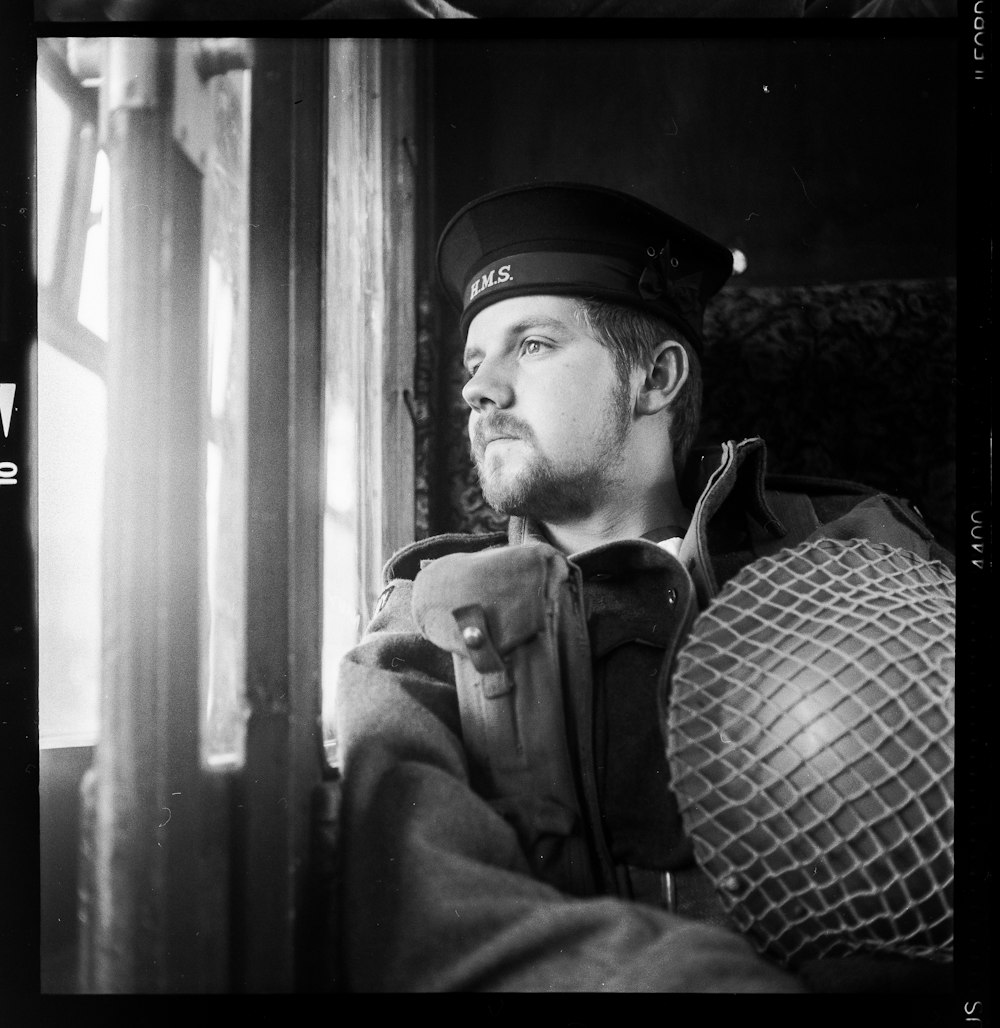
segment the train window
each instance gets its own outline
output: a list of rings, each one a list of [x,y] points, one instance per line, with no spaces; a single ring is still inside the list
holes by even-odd
[[[412,85],[415,80],[415,51],[411,40],[333,39],[327,45],[325,236],[324,248],[326,509],[324,523],[324,616],[322,662],[324,746],[328,762],[335,764],[334,702],[338,666],[343,653],[356,642],[379,594],[381,566],[393,550],[412,540],[414,529],[413,427],[405,399],[412,391],[415,355],[416,313],[414,260],[416,117]]]
[[[210,103],[208,126],[204,131],[204,150],[196,154],[202,165],[203,255],[205,300],[204,329],[208,405],[206,439],[206,545],[208,624],[207,654],[202,658],[202,757],[208,765],[240,764],[244,757],[246,613],[246,516],[247,464],[248,260],[249,204],[248,195],[250,94],[252,70],[232,70],[211,78],[205,87]]]
[[[38,595],[41,644],[39,654],[39,733],[41,746],[91,745],[98,735],[101,655],[100,572],[101,502],[105,441],[105,387],[101,378],[42,338],[38,352],[38,375],[45,388],[39,390],[38,444],[39,458],[39,572]]]
[[[98,147],[97,87],[101,80],[101,40],[40,40],[37,96],[39,344],[39,597],[40,641],[39,716],[42,745],[91,745],[98,736],[101,668],[101,529],[106,410],[105,369],[108,332],[108,231],[109,167],[106,152]],[[240,762],[243,736],[243,598],[245,566],[247,210],[249,71],[232,71],[212,80],[211,138],[204,154],[205,283],[205,336],[209,407],[206,447],[206,509],[208,644],[203,663],[202,757],[210,764]]]
[[[92,745],[98,736],[101,662],[101,595],[100,546],[106,430],[106,393],[103,376],[107,330],[107,159],[96,143],[97,106],[94,89],[84,87],[66,69],[66,40],[40,46],[36,96],[38,191],[36,231],[39,305],[37,446],[40,457],[38,487],[39,738],[42,748]]]
[[[101,655],[100,550],[101,524],[101,496],[106,438],[106,389],[100,375],[44,338],[39,340],[38,373],[46,388],[40,392],[39,445],[40,552],[39,613],[47,644],[40,649],[39,738],[46,746],[90,744],[98,735]],[[88,214],[75,322],[105,342],[107,338],[107,158],[99,149],[93,157],[91,202],[86,210],[67,210],[68,215]],[[70,127],[51,102],[42,102],[50,147],[70,142]],[[52,241],[59,221],[48,218],[44,228],[39,227],[40,251],[46,253],[46,281],[53,281]],[[69,154],[63,149],[58,154],[55,184],[65,177]],[[94,129],[88,124],[82,132],[88,138]]]
[[[416,329],[415,49],[410,40],[270,40],[113,38],[39,40],[38,140],[39,464],[40,703],[43,733],[81,740],[73,767],[41,774],[49,791],[78,788],[81,848],[78,893],[82,991],[154,991],[168,986],[284,988],[292,978],[295,926],[288,914],[299,900],[316,809],[335,811],[338,775],[334,699],[340,662],[373,611],[385,558],[414,537],[412,396]],[[56,817],[47,818],[42,850],[57,848]],[[155,837],[131,828],[155,811]]]
[[[356,405],[354,401],[356,379],[353,362],[344,347],[331,347],[328,359],[325,393],[326,498],[323,529],[322,719],[324,749],[329,765],[337,764],[335,713],[337,669],[342,657],[359,638],[362,615],[359,577],[358,500],[358,427]]]
[[[37,232],[38,236],[38,277],[40,288],[49,287],[53,280],[59,222],[63,207],[63,188],[71,148],[72,116],[70,106],[45,77],[40,76],[36,95],[37,103],[38,190],[42,201],[38,206]]]
[[[413,54],[373,40],[332,40],[328,44],[327,138],[338,140],[327,152],[324,262],[324,468],[316,469],[315,487],[324,491],[321,698],[324,747],[329,765],[336,765],[334,700],[338,663],[357,640],[378,592],[380,566],[393,548],[412,538],[412,449],[403,397],[412,368],[412,315],[412,276],[396,255],[412,252],[412,186],[401,173],[412,162],[412,114],[398,101],[385,110],[372,100],[384,65],[405,66]],[[58,453],[40,487],[41,535],[61,540],[40,550],[44,665],[40,687],[43,725],[58,724],[60,732],[97,738],[102,597],[100,580],[101,496],[104,484],[104,383],[108,329],[108,217],[110,174],[98,108],[106,40],[41,40],[38,82],[40,402],[47,410],[41,447]],[[249,284],[250,108],[252,69],[229,68],[179,92],[173,134],[201,174],[201,329],[205,385],[204,438],[204,632],[200,675],[202,760],[209,765],[240,765],[246,718],[246,657]],[[85,470],[68,512],[69,479],[58,470],[66,462]],[[181,40],[177,69],[188,67],[203,41]],[[78,610],[85,594],[87,617],[72,617],[62,598]],[[383,258],[383,241],[395,244]]]
[[[102,150],[97,150],[94,161],[92,194],[88,212],[77,316],[78,322],[106,342],[108,335],[107,319],[108,313],[108,287],[107,212],[109,184],[109,171],[106,153]]]

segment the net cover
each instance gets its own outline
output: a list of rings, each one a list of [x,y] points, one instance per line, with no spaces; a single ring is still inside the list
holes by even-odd
[[[667,714],[667,754],[684,824],[693,842],[696,859],[712,881],[729,916],[762,952],[791,966],[804,958],[878,952],[948,961],[953,953],[953,827],[955,582],[950,569],[903,550],[862,540],[838,541],[808,542],[752,563],[730,581],[697,620],[678,658]]]

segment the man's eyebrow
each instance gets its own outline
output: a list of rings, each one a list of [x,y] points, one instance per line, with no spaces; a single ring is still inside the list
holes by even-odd
[[[543,330],[564,335],[573,331],[563,320],[542,315],[528,316],[508,327],[505,333],[505,338],[509,341],[533,330]],[[481,347],[470,345],[465,348],[463,355],[463,364],[468,365],[472,358],[484,356]]]
[[[533,330],[541,329],[549,331],[566,333],[573,331],[563,320],[543,315],[528,316],[511,326],[507,331],[507,336],[517,336]]]
[[[462,360],[463,365],[467,367],[474,358],[482,356],[482,350],[480,347],[467,345],[463,353]]]

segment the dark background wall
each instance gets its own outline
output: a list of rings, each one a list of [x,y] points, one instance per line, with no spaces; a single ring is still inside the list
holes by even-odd
[[[949,275],[955,267],[955,44],[950,38],[868,38],[587,39],[443,40],[434,45],[433,70],[436,228],[462,203],[487,190],[534,178],[577,178],[637,193],[749,256],[746,285],[781,285]]]

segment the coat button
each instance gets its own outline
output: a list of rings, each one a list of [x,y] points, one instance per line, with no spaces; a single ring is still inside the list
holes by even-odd
[[[465,643],[470,649],[477,649],[483,646],[485,639],[483,631],[479,628],[475,626],[467,626],[462,631],[462,636]]]
[[[677,591],[671,587],[666,590],[666,601],[669,606],[675,606],[677,599]]]

